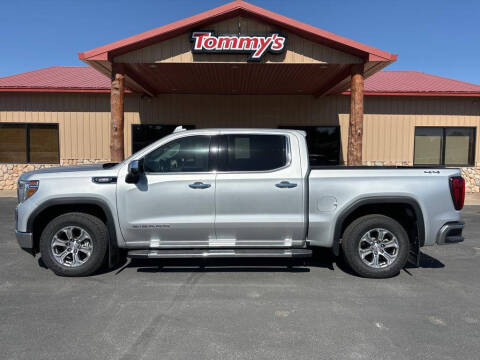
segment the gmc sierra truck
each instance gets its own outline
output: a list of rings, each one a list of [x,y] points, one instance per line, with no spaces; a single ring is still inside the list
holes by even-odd
[[[21,247],[35,255],[39,251],[44,262],[54,273],[64,276],[86,276],[95,273],[102,265],[111,264],[123,254],[133,258],[278,257],[309,257],[313,248],[331,248],[335,255],[342,254],[351,268],[361,276],[375,278],[391,277],[399,272],[409,260],[416,264],[422,246],[461,242],[463,226],[460,211],[463,207],[465,184],[459,170],[450,168],[310,166],[305,133],[297,130],[251,129],[203,129],[175,132],[146,147],[120,163],[86,166],[50,168],[24,173],[18,180],[18,205],[16,209],[16,236]]]

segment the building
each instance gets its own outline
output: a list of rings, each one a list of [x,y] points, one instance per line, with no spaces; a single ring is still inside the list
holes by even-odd
[[[461,167],[467,182],[467,191],[480,192],[480,149],[479,142],[480,110],[480,86],[413,71],[382,71],[397,58],[392,54],[290,19],[242,1],[236,1],[162,27],[79,54],[87,67],[52,67],[0,78],[0,189],[14,189],[20,172],[47,166],[117,161],[170,132],[179,125],[186,127],[274,127],[298,128],[306,130],[312,163],[325,165],[348,164],[381,165],[444,165]]]

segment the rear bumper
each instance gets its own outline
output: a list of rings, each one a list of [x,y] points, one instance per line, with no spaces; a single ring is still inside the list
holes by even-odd
[[[460,221],[456,222],[450,222],[443,225],[438,234],[437,239],[437,244],[442,245],[463,242],[465,238],[461,235],[464,227],[464,223]]]
[[[31,252],[33,248],[33,234],[31,233],[24,232],[20,232],[17,230],[15,230],[16,237],[19,244],[21,248],[29,252]]]

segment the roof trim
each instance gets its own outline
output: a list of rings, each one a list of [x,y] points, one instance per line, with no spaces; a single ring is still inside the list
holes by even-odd
[[[0,78],[0,93],[110,93],[111,82],[102,73],[91,67],[67,66],[54,66],[26,72]],[[425,97],[480,97],[480,85],[416,71],[389,70],[391,71],[381,71],[366,80],[364,94],[368,96],[402,96]],[[326,92],[325,95],[332,94],[350,95],[350,91],[346,89]],[[138,94],[144,92],[138,85],[125,91]],[[93,67],[101,66],[101,63],[93,62]],[[376,63],[376,67],[384,65],[386,63]],[[375,75],[380,79],[374,79]],[[371,71],[367,69],[366,74]]]
[[[368,91],[363,93],[366,96],[410,96],[433,97],[480,97],[480,92],[433,92],[435,91],[427,92],[382,92]],[[345,91],[340,94],[345,95],[350,95],[350,91]]]
[[[259,7],[240,0],[236,0],[224,5],[172,23],[90,50],[78,54],[79,59],[84,61],[101,60],[109,60],[114,56],[129,52],[178,35],[198,26],[202,26],[231,17],[244,14],[267,22],[298,34],[313,41],[327,45],[358,56],[363,56],[368,61],[384,61],[391,62],[397,60],[397,55],[393,54],[329,32]]]
[[[102,89],[98,88],[94,89],[78,88],[64,88],[60,87],[56,88],[54,87],[50,88],[28,87],[0,87],[0,93],[110,93],[110,89]],[[132,91],[128,89],[125,89],[125,93],[132,93]]]
[[[110,93],[110,89],[98,89],[70,88],[39,88],[31,87],[33,88],[25,87],[20,88],[10,87],[0,87],[0,93]],[[480,92],[376,92],[368,91],[363,93],[366,96],[410,96],[433,97],[480,97]],[[350,95],[350,91],[345,91],[340,94],[343,95]],[[136,93],[128,89],[125,89],[125,93]]]

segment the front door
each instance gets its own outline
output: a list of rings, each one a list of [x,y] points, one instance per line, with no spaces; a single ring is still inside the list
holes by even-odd
[[[303,242],[305,234],[304,188],[299,159],[299,148],[296,137],[277,133],[267,134],[258,134],[238,133],[238,134],[221,135],[216,184],[216,242],[219,246],[252,247],[291,246]]]
[[[166,248],[171,247],[191,247],[208,245],[215,236],[214,227],[215,205],[214,201],[215,187],[215,173],[210,171],[209,151],[211,136],[197,135],[191,135],[175,139],[155,149],[144,157],[144,168],[145,172],[137,184],[127,184],[124,179],[119,178],[118,196],[118,211],[122,233],[129,246]]]

